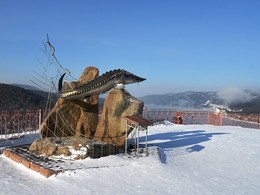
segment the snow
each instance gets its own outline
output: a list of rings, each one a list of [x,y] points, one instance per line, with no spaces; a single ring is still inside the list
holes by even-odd
[[[2,134],[0,141],[0,150],[1,150],[8,146],[17,146],[25,144],[29,144],[33,142],[35,139],[40,138],[39,133],[39,131],[36,131],[32,132],[27,132],[23,134],[22,135],[20,138],[14,138],[13,140],[13,135],[15,135],[16,134],[8,135],[6,136],[12,138],[10,139],[4,139],[4,137]]]
[[[22,165],[14,162],[2,155],[0,157],[0,165],[1,169],[0,174],[0,194],[76,194],[80,193],[85,194],[260,194],[260,130],[237,127],[202,125],[174,125],[170,123],[165,123],[150,127],[148,140],[150,156],[145,157],[141,155],[139,159],[134,158],[130,158],[121,154],[97,159],[88,159],[69,162],[66,162],[76,169],[46,178],[26,168]],[[145,140],[144,134],[140,136],[141,143],[144,144]],[[159,156],[157,153],[156,148],[159,148]]]

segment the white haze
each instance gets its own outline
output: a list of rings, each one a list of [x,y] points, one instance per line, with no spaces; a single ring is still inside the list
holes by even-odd
[[[219,91],[218,94],[219,98],[223,99],[227,104],[236,103],[243,103],[251,101],[253,97],[251,97],[253,96],[244,90],[237,87],[228,87]]]

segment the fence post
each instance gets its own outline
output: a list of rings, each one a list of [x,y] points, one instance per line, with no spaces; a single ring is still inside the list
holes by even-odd
[[[219,114],[219,122],[220,124],[218,125],[222,126],[223,124],[222,123],[222,118],[223,120],[222,116],[223,118],[222,114]]]
[[[39,110],[39,125],[38,129],[39,131],[42,119],[42,113],[40,108]]]

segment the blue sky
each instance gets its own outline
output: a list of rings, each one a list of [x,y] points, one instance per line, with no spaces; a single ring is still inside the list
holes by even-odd
[[[207,91],[220,90],[226,87],[234,87],[254,89],[260,90],[260,81],[259,77],[260,69],[260,0],[178,0],[77,0],[73,1],[57,0],[32,1],[26,0],[0,0],[0,83],[18,83],[29,84],[34,71],[39,69],[40,65],[37,59],[44,55],[40,49],[47,33],[56,50],[56,55],[62,65],[70,70],[77,79],[86,67],[90,65],[98,67],[101,74],[112,69],[122,68],[147,79],[144,83],[130,85],[126,87],[133,95],[140,96],[150,94],[160,94],[187,91]]]

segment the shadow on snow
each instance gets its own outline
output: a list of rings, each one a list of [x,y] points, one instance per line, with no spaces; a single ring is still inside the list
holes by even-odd
[[[202,130],[195,130],[193,131],[188,131],[174,132],[162,133],[151,135],[148,136],[148,141],[149,145],[154,145],[159,146],[160,150],[160,158],[162,163],[166,163],[166,156],[165,151],[168,151],[169,149],[188,146],[187,147],[183,153],[178,155],[181,155],[186,154],[194,152],[199,152],[206,148],[205,147],[198,144],[203,142],[210,141],[212,138],[214,136],[228,134],[226,133],[207,133],[206,131]],[[140,137],[140,142],[145,142],[145,136],[141,136],[143,137]]]

